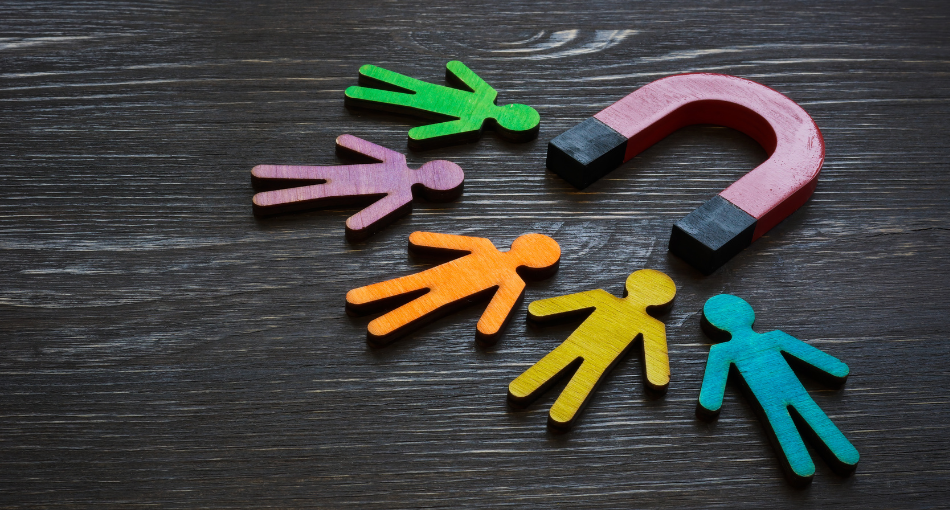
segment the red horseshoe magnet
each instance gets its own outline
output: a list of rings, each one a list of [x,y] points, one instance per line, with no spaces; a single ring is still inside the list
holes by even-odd
[[[768,159],[674,225],[668,249],[706,274],[710,274],[801,206],[813,194],[824,157],[824,143],[820,131],[809,115],[791,99],[763,85],[733,76],[703,73],[678,75],[657,80],[637,90],[552,140],[548,147],[546,166],[575,186],[582,189],[681,127],[693,124],[714,124],[736,129],[755,139],[769,154]]]

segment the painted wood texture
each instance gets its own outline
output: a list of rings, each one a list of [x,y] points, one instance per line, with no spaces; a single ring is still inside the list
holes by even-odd
[[[373,200],[372,204],[346,219],[346,237],[352,240],[363,240],[394,220],[411,212],[414,193],[436,203],[449,201],[461,196],[465,173],[457,164],[444,160],[429,161],[417,169],[408,168],[404,155],[346,133],[336,139],[337,152],[356,154],[375,159],[379,163],[337,166],[258,165],[252,169],[252,181],[256,187],[296,186],[257,193],[252,199],[254,215],[263,216],[322,207],[330,207]]]
[[[444,121],[439,123],[412,128],[408,133],[409,147],[416,149],[432,148],[436,146],[475,141],[479,139],[486,124],[493,126],[504,139],[519,142],[527,141],[537,137],[541,118],[535,109],[523,104],[496,105],[497,91],[461,62],[451,61],[446,64],[446,80],[457,88],[431,84],[372,65],[365,65],[359,68],[361,86],[350,86],[345,91],[345,105],[352,107],[370,108],[409,114]]]
[[[540,234],[526,234],[516,238],[508,252],[499,252],[488,239],[427,232],[413,232],[409,238],[409,249],[424,254],[447,252],[454,254],[469,253],[464,256],[422,272],[351,290],[346,295],[346,310],[358,316],[391,307],[392,303],[408,299],[412,300],[372,321],[367,325],[367,338],[373,344],[385,344],[449,312],[469,304],[473,298],[492,298],[476,326],[476,339],[483,344],[495,344],[514,307],[524,296],[525,284],[522,275],[530,279],[545,279],[556,273],[561,254],[559,245],[550,237]]]
[[[739,130],[757,141],[767,151],[768,159],[725,189],[719,195],[755,218],[757,223],[753,236],[754,241],[800,207],[813,194],[825,155],[825,145],[818,127],[805,110],[783,94],[753,81],[721,74],[698,73],[672,76],[648,84],[593,116],[629,139],[624,160],[628,161],[672,132],[689,124],[716,124]]]
[[[811,482],[815,472],[815,466],[803,440],[803,436],[809,437],[810,443],[838,474],[846,476],[854,472],[860,456],[857,450],[813,400],[789,365],[789,360],[799,363],[817,377],[838,386],[843,385],[849,374],[849,367],[836,358],[781,331],[760,334],[751,330],[755,320],[754,310],[747,302],[733,295],[721,294],[708,299],[703,308],[703,328],[714,338],[728,338],[726,342],[712,346],[709,353],[696,413],[706,419],[716,417],[720,411],[730,366],[735,366],[745,389],[770,437],[790,482],[796,485],[805,485]]]
[[[736,129],[756,140],[767,151],[768,159],[721,192],[718,196],[740,209],[738,223],[754,222],[750,237],[744,234],[744,228],[736,230],[731,228],[737,222],[731,215],[720,219],[700,211],[677,223],[671,235],[670,250],[708,275],[804,204],[814,191],[824,158],[824,142],[818,127],[806,111],[789,98],[770,88],[752,81],[722,74],[695,73],[671,76],[657,80],[633,92],[595,115],[576,129],[578,133],[556,138],[549,144],[548,166],[556,172],[571,175],[571,180],[589,184],[621,163],[630,160],[674,131],[691,124],[714,124]],[[575,177],[576,172],[594,172],[591,176]],[[586,169],[589,162],[596,162],[597,169]],[[618,157],[621,145],[624,151],[622,160]],[[597,120],[604,125],[594,130]],[[713,211],[728,211],[715,206]]]
[[[472,9],[412,0],[345,2],[30,2],[7,0],[0,10],[0,260],[0,507],[39,509],[251,508],[371,510],[406,508],[748,509],[752,510],[942,508],[950,498],[950,298],[949,231],[950,79],[946,2],[722,3],[484,1]],[[686,126],[582,191],[544,168],[546,142],[641,86],[683,72],[715,72],[745,77],[781,91],[806,109],[821,129],[828,149],[817,189],[806,205],[707,278],[665,249],[671,225],[767,158],[757,142],[730,128]],[[816,477],[805,491],[790,487],[760,421],[736,384],[727,384],[721,420],[699,421],[694,414],[711,342],[698,326],[705,299],[724,292],[744,297],[758,313],[756,331],[782,330],[846,362],[852,371],[844,390],[830,390],[804,376],[800,381],[862,455],[855,474],[842,479],[815,456]],[[407,256],[407,238],[416,230],[488,238],[504,251],[520,233],[537,232],[558,240],[563,254],[556,276],[530,284],[497,345],[484,349],[470,341],[485,304],[460,310],[380,350],[364,342],[368,320],[342,313],[347,290],[436,266]],[[617,295],[627,275],[645,266],[670,275],[679,290],[672,310],[664,316],[673,378],[662,400],[645,394],[638,345],[605,377],[570,433],[553,435],[545,424],[559,385],[519,412],[505,400],[509,383],[565,340],[580,322],[534,328],[524,319],[530,301],[600,288]],[[454,161],[466,171],[464,196],[441,206],[414,203],[414,212],[361,243],[348,243],[340,232],[355,206],[255,219],[248,173],[257,163],[337,165],[333,140],[345,132],[404,153],[412,169],[436,158]],[[423,123],[410,117],[344,108],[342,91],[356,82],[358,67],[366,62],[439,84],[447,60],[463,61],[499,91],[499,103],[531,104],[543,117],[538,139],[516,145],[486,132],[480,142],[419,153],[406,150],[406,131]]]
[[[618,298],[600,289],[535,301],[528,306],[528,319],[540,324],[565,321],[580,315],[587,315],[581,325],[559,346],[509,384],[508,401],[517,406],[528,405],[563,377],[571,378],[549,411],[548,425],[563,430],[570,429],[606,374],[623,358],[635,341],[642,340],[645,383],[652,391],[665,392],[671,379],[665,328],[662,322],[650,316],[648,312],[669,311],[676,293],[675,283],[666,275],[656,270],[643,269],[632,273],[625,282],[624,297]]]
[[[751,244],[756,224],[756,219],[718,194],[707,201],[684,218],[674,223],[670,236],[668,245],[670,252],[680,257],[705,275],[710,275],[736,255]]]

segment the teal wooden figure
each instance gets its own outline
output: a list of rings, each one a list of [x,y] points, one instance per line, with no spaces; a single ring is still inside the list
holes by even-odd
[[[486,123],[495,127],[502,137],[515,142],[527,141],[536,138],[539,128],[540,116],[534,108],[521,104],[496,105],[497,92],[460,61],[451,61],[446,64],[446,80],[459,88],[453,88],[424,82],[372,65],[364,65],[359,70],[359,83],[364,86],[350,86],[345,91],[345,105],[349,107],[360,107],[384,110],[438,120],[443,122],[413,128],[408,132],[409,146],[414,149],[424,149],[436,146],[474,141],[478,139]]]
[[[802,432],[835,471],[844,476],[853,472],[859,460],[859,453],[809,395],[789,365],[789,361],[810,369],[820,381],[842,385],[850,372],[848,366],[836,358],[781,331],[759,334],[752,330],[755,317],[752,307],[743,299],[727,294],[711,297],[704,305],[702,323],[703,329],[715,340],[732,339],[711,347],[697,407],[697,416],[707,419],[717,416],[721,407],[730,366],[734,364],[741,377],[747,395],[753,403],[781,460],[789,481],[800,486],[810,483],[816,469],[803,441]]]

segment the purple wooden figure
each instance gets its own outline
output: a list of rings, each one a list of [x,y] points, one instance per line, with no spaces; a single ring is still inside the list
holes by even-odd
[[[259,165],[252,169],[252,181],[256,187],[275,188],[290,186],[298,186],[258,193],[253,196],[253,212],[258,217],[305,209],[331,207],[345,204],[373,202],[346,220],[346,237],[351,240],[365,239],[386,225],[411,211],[414,195],[436,202],[450,201],[461,195],[465,174],[457,164],[444,160],[427,162],[416,171],[408,167],[404,155],[349,134],[343,134],[336,139],[337,152],[365,155],[380,162],[376,163],[339,166],[305,166]]]

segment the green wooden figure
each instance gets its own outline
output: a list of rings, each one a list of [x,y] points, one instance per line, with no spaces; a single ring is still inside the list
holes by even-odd
[[[815,376],[825,382],[840,385],[846,380],[850,369],[843,362],[781,331],[760,334],[751,330],[755,317],[752,307],[745,301],[735,296],[724,294],[711,297],[704,305],[702,322],[703,328],[714,340],[732,339],[711,347],[702,384],[697,410],[698,417],[709,419],[717,416],[720,410],[730,366],[734,364],[744,382],[744,389],[755,407],[781,460],[789,481],[796,485],[807,485],[812,479],[816,469],[801,437],[803,432],[836,472],[845,476],[853,472],[859,460],[859,453],[809,395],[789,365],[789,360],[810,368]]]
[[[421,149],[442,145],[474,141],[479,138],[487,120],[493,125],[502,137],[515,142],[527,141],[536,138],[539,128],[540,116],[534,108],[521,104],[495,105],[497,92],[460,61],[451,61],[446,64],[446,80],[459,88],[453,88],[424,82],[372,65],[364,65],[359,70],[359,83],[365,86],[350,86],[345,91],[345,105],[349,107],[360,107],[384,110],[438,120],[443,122],[412,128],[408,134],[410,148]]]

